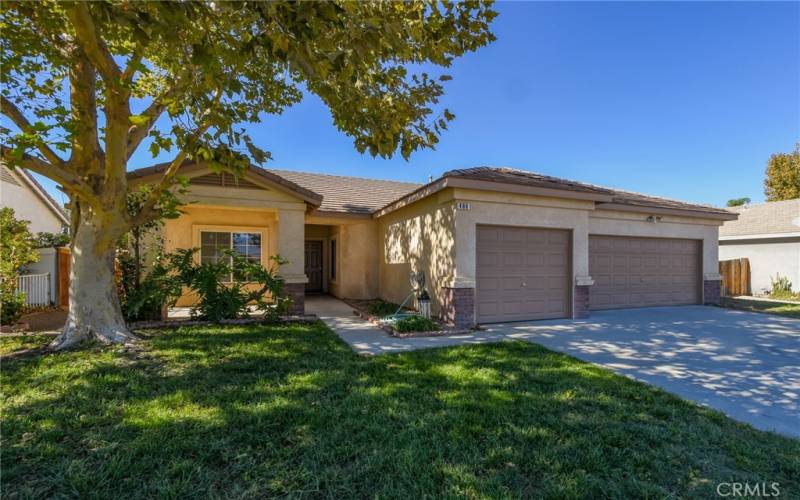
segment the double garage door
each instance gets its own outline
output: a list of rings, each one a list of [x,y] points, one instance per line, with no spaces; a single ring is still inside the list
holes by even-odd
[[[700,283],[701,247],[700,241],[680,239],[621,237],[608,236],[589,236],[589,270],[594,282],[590,292],[590,309],[606,309],[696,304],[701,301]]]
[[[476,256],[476,320],[481,323],[562,318],[571,316],[571,234],[569,230],[479,225],[477,229]],[[590,274],[596,282],[591,288],[591,309],[598,309],[693,304],[700,303],[700,242],[694,240],[597,236],[590,236],[589,243]]]

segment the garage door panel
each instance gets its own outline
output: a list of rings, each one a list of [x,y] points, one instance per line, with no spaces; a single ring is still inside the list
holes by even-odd
[[[478,322],[515,321],[564,317],[568,315],[570,295],[569,287],[570,263],[569,257],[570,245],[570,233],[565,230],[492,226],[477,226],[477,260],[476,309]]]
[[[699,241],[674,239],[619,237],[591,235],[589,244],[590,252],[590,274],[596,283],[592,286],[590,303],[592,309],[601,309],[692,304],[699,303],[701,295],[699,286],[701,245]]]

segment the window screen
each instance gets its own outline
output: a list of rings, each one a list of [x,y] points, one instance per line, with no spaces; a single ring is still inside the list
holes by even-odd
[[[223,259],[230,259],[224,255],[226,250],[232,250],[242,255],[252,262],[261,264],[261,234],[257,233],[247,233],[215,232],[201,231],[200,238],[200,258],[201,264],[218,262]],[[237,277],[237,281],[246,281],[248,277]],[[233,276],[228,280],[233,282]]]

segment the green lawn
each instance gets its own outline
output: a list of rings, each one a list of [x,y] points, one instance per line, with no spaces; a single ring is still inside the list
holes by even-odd
[[[796,318],[800,318],[800,304],[780,303],[769,301],[763,301],[729,298],[725,297],[722,302],[722,306],[738,309],[758,312],[762,312],[786,316]]]
[[[716,484],[722,481],[779,482],[784,498],[800,497],[800,441],[761,432],[637,382],[524,342],[456,347],[369,358],[357,356],[320,323],[312,326],[191,328],[155,335],[136,349],[96,347],[81,351],[6,360],[2,365],[2,489],[4,498],[47,497],[127,498],[138,497],[324,497],[335,498],[447,496],[451,497],[648,498],[713,497]]]
[[[38,349],[43,347],[53,340],[54,336],[44,335],[22,335],[24,336],[0,337],[0,356],[23,350]]]

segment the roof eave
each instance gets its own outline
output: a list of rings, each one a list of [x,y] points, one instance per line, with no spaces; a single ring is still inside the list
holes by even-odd
[[[632,212],[639,212],[668,215],[673,215],[726,221],[737,220],[738,214],[726,211],[712,211],[700,210],[689,208],[667,208],[662,206],[638,204],[629,204],[617,202],[609,202],[605,203],[598,203],[595,208],[598,210],[610,210]]]
[[[609,202],[614,198],[610,194],[564,189],[558,189],[534,186],[530,186],[498,181],[480,180],[459,176],[445,176],[431,182],[375,211],[373,217],[378,218],[436,193],[446,188],[457,188],[521,194],[546,197],[561,198],[600,202]]]
[[[277,174],[268,171],[251,165],[246,173],[255,176],[258,180],[278,189],[296,196],[311,206],[312,211],[322,205],[323,196],[281,177]],[[145,167],[127,173],[127,177],[135,184],[147,182],[150,177],[157,177],[164,173],[165,168]],[[180,173],[190,173],[193,171],[208,169],[205,165],[192,162],[185,162],[180,168]]]

